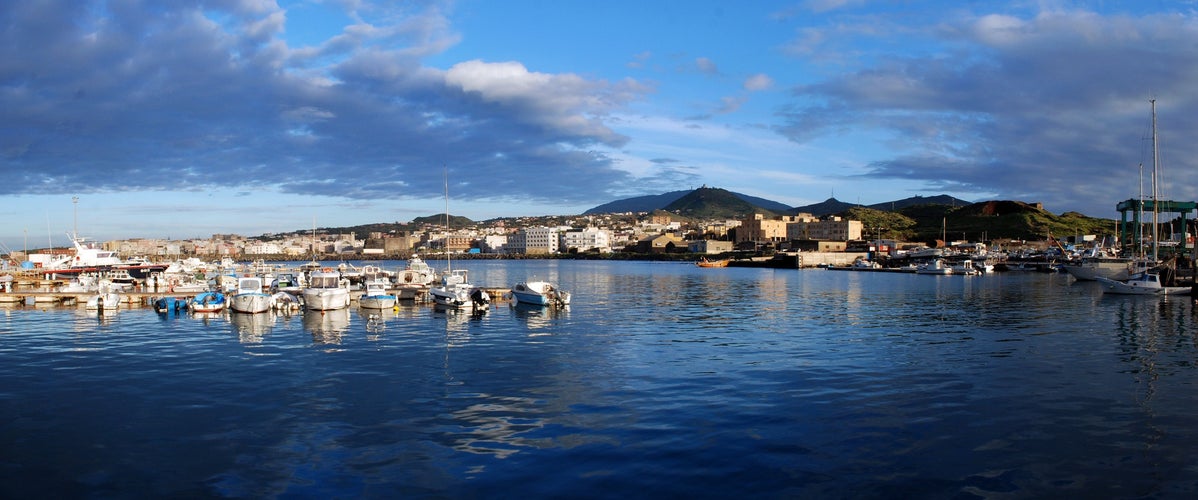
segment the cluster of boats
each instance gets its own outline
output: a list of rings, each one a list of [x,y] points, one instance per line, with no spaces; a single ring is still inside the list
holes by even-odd
[[[205,288],[192,297],[163,296],[153,299],[152,306],[159,312],[231,312],[253,314],[271,311],[327,311],[349,308],[355,299],[362,309],[389,309],[397,307],[401,296],[416,298],[421,292],[436,305],[453,309],[468,308],[474,311],[484,311],[490,307],[491,297],[486,288],[470,283],[467,269],[448,270],[438,277],[437,272],[417,256],[412,256],[405,268],[395,272],[388,272],[376,266],[354,267],[343,263],[335,268],[322,266],[315,262],[303,265],[298,272],[284,272],[258,262],[235,271],[225,271],[207,280]],[[510,297],[521,303],[540,306],[565,307],[570,303],[570,293],[547,281],[527,281],[515,284],[510,290]],[[113,310],[119,305],[121,287],[113,286],[109,280],[101,280],[87,303],[88,309]],[[174,287],[168,287],[167,293],[179,293]],[[77,278],[70,286],[83,286]],[[173,283],[169,278],[157,278]],[[82,282],[91,283],[87,276]]]

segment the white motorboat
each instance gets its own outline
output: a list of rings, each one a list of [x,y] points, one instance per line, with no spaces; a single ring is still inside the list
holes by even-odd
[[[229,308],[236,312],[256,314],[270,311],[273,307],[273,297],[263,291],[263,278],[254,276],[248,276],[238,278],[238,289],[229,299]]]
[[[982,271],[974,266],[974,261],[967,259],[951,265],[951,274],[970,275],[979,275]]]
[[[490,297],[485,290],[475,287],[469,283],[467,270],[459,269],[443,275],[440,286],[430,288],[429,293],[436,305],[458,308],[469,305],[475,309],[488,309],[490,302]]]
[[[452,270],[452,255],[447,246],[446,253],[447,271],[442,275],[440,286],[430,288],[429,293],[435,304],[446,307],[455,308],[460,308],[468,304],[476,311],[484,311],[489,308],[490,297],[485,290],[475,287],[469,283],[467,270],[462,269]],[[446,212],[446,230],[450,231],[448,197],[448,177],[446,171]]]
[[[563,307],[569,305],[571,298],[571,294],[550,283],[543,281],[531,281],[518,283],[512,287],[511,292],[517,302],[542,306],[546,306]]]
[[[98,310],[113,311],[117,309],[121,300],[119,293],[108,290],[104,290],[99,293],[89,298],[85,306],[87,310]]]
[[[413,255],[407,262],[406,267],[397,274],[396,279],[397,284],[401,287],[425,287],[431,285],[436,279],[436,271],[431,267],[417,255]]]
[[[945,264],[943,260],[938,258],[930,261],[929,262],[918,267],[916,271],[917,274],[936,275],[949,275],[953,274],[953,268]]]
[[[309,278],[308,287],[304,289],[303,294],[304,307],[308,310],[317,311],[332,310],[348,308],[351,300],[348,280],[342,279],[338,271],[328,268],[323,268],[322,270],[312,272]]]
[[[388,283],[385,278],[375,278],[377,279],[367,281],[365,294],[359,298],[359,303],[360,307],[368,309],[387,309],[395,307],[397,300],[397,296],[387,292],[387,287]]]
[[[1102,285],[1103,293],[1125,295],[1166,295],[1189,294],[1192,288],[1181,286],[1165,286],[1161,283],[1160,275],[1154,272],[1144,272],[1125,280],[1115,280],[1103,277],[1095,278]]]

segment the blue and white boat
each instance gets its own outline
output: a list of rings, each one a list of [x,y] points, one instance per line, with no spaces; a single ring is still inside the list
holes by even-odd
[[[219,312],[224,310],[227,302],[226,297],[223,293],[215,291],[203,292],[197,295],[188,302],[188,308],[193,312]]]
[[[570,304],[571,297],[570,293],[560,289],[556,286],[550,283],[543,281],[531,281],[518,283],[512,287],[511,292],[517,302],[541,306],[546,306],[563,307]]]
[[[365,283],[366,289],[365,293],[359,300],[360,307],[368,309],[386,309],[393,308],[397,302],[397,296],[392,294],[387,293],[387,289],[388,281],[382,278],[370,280]]]
[[[237,292],[231,297],[229,308],[236,312],[256,314],[270,311],[273,307],[273,295],[263,292],[263,279],[255,276],[239,277]]]

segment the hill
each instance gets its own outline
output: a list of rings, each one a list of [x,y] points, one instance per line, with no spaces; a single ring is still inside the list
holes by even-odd
[[[923,205],[946,205],[954,207],[961,207],[972,204],[970,202],[947,195],[938,195],[930,197],[917,196],[904,199],[870,205],[867,207],[878,210],[898,210],[912,206]]]
[[[1049,234],[1059,238],[1081,234],[1109,234],[1113,227],[1110,220],[1089,217],[1071,211],[1057,216],[1037,205],[1016,201],[986,201],[957,207],[941,204],[928,204],[910,205],[892,212],[863,207],[855,207],[837,215],[862,221],[867,238],[879,233],[882,237],[929,243],[944,239],[953,240],[987,241],[998,239],[1044,240]]]
[[[786,212],[790,214],[809,213],[818,217],[844,212],[852,208],[860,205],[842,202],[832,197],[820,203],[792,208]]]
[[[738,219],[747,217],[754,213],[762,213],[773,215],[773,211],[754,205],[735,193],[723,189],[703,187],[686,194],[663,208],[663,210],[674,213],[693,219]]]
[[[683,190],[665,193],[658,195],[641,196],[614,201],[600,205],[585,211],[583,215],[632,212],[650,212],[654,210],[663,209],[687,195],[695,192]],[[787,205],[774,201],[742,194],[730,192],[738,198],[754,206],[762,208],[774,213],[784,213],[790,209]],[[705,186],[698,189],[712,189]]]

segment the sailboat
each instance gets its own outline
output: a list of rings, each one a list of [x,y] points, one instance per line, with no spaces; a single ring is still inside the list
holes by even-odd
[[[1152,212],[1153,256],[1149,258],[1143,254],[1142,237],[1142,216],[1137,217],[1138,251],[1137,258],[1123,257],[1110,254],[1099,247],[1094,249],[1078,261],[1067,263],[1062,266],[1070,275],[1079,280],[1106,280],[1123,281],[1146,273],[1159,262],[1157,241],[1158,221],[1158,194],[1157,187],[1159,176],[1159,154],[1157,144],[1155,101],[1150,99],[1152,114],[1153,170],[1152,175]],[[1141,166],[1141,184],[1138,208],[1142,214],[1144,203]]]
[[[1140,248],[1141,255],[1129,269],[1129,276],[1125,279],[1115,279],[1103,277],[1096,278],[1103,286],[1104,293],[1139,295],[1163,295],[1185,293],[1190,292],[1191,287],[1168,286],[1162,282],[1161,277],[1153,268],[1159,261],[1159,223],[1158,216],[1159,194],[1158,190],[1159,176],[1159,157],[1155,105],[1155,100],[1150,100],[1152,107],[1152,133],[1153,155],[1152,196],[1152,230],[1153,252],[1150,260],[1145,258],[1142,254],[1142,244]]]
[[[447,268],[442,276],[440,285],[429,288],[429,294],[436,305],[452,308],[461,308],[469,305],[474,311],[484,311],[489,308],[490,298],[486,291],[470,284],[467,270],[463,269],[453,270],[452,265],[452,253],[449,248],[448,235],[450,228],[450,219],[448,201],[448,177],[446,172],[445,188],[446,222],[447,237],[445,246],[447,263]]]

